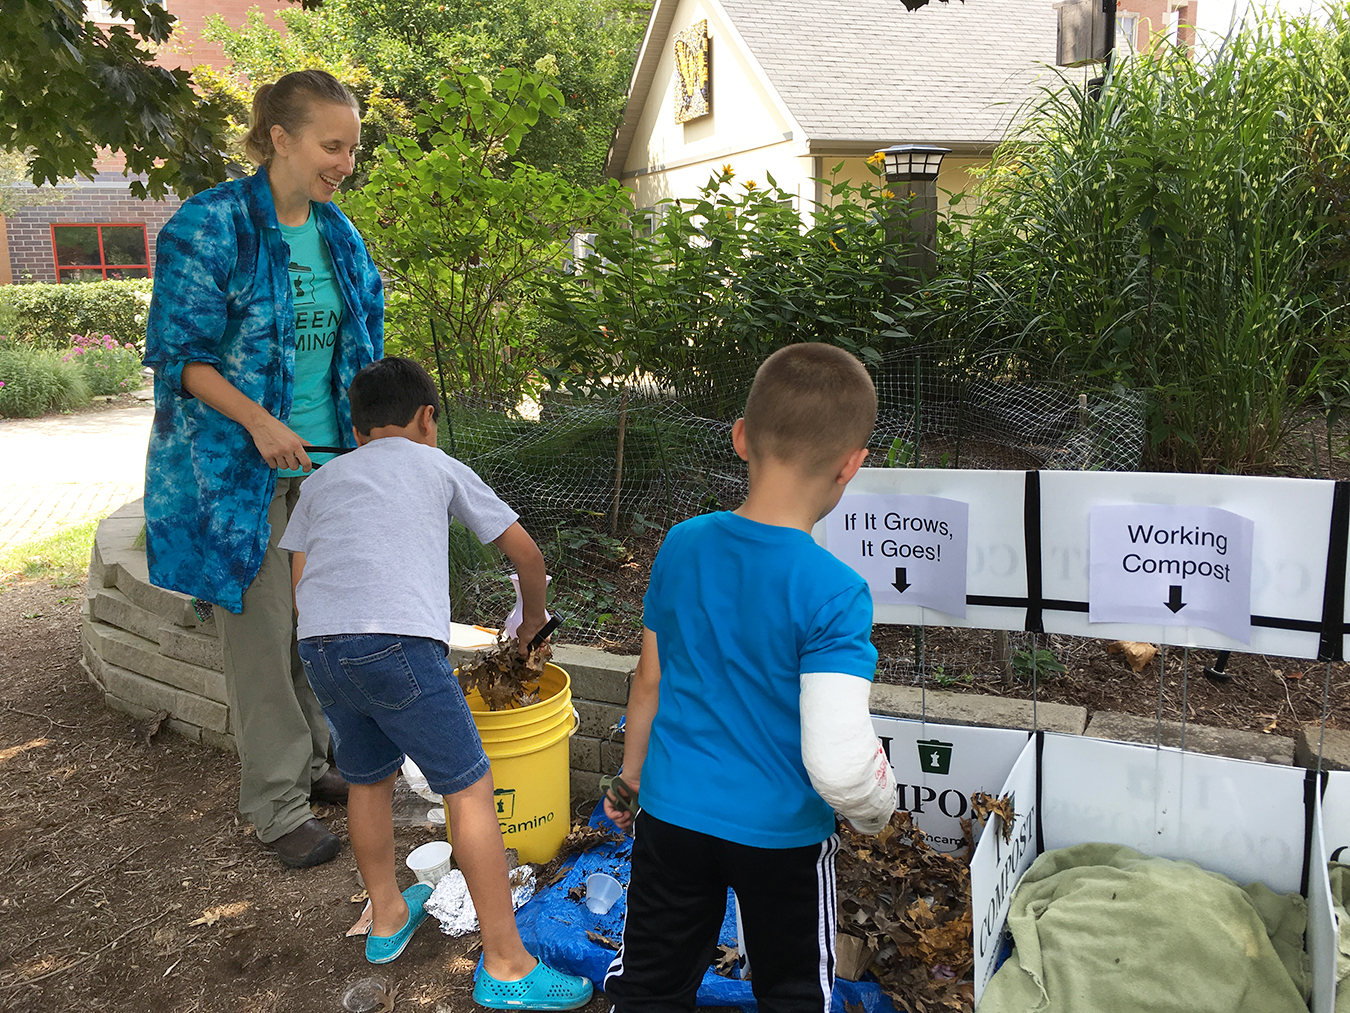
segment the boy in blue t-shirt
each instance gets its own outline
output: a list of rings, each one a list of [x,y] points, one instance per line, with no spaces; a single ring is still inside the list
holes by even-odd
[[[626,805],[640,795],[625,932],[603,987],[619,1013],[651,1013],[694,1008],[696,990],[715,950],[729,886],[737,891],[755,998],[764,1011],[828,1011],[833,986],[836,904],[834,888],[835,812],[866,834],[880,832],[895,810],[894,776],[871,726],[867,703],[877,655],[871,643],[872,603],[865,580],[814,542],[809,532],[836,504],[865,457],[878,406],[873,385],[862,364],[842,350],[821,344],[795,344],[775,353],[761,365],[731,438],[749,467],[750,491],[740,509],[693,518],[670,530],[654,564],[644,603],[644,644],[628,702],[623,771],[604,801],[607,814],[624,828],[634,824]]]

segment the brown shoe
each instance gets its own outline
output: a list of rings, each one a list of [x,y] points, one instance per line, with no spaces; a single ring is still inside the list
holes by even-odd
[[[340,849],[341,843],[318,819],[311,818],[295,829],[268,844],[276,853],[285,866],[292,868],[305,868],[324,863],[334,858]]]
[[[312,783],[310,797],[311,801],[332,805],[347,805],[349,785],[331,765],[320,778]]]

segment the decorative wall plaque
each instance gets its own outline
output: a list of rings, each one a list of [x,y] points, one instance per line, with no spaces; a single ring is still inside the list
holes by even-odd
[[[706,19],[692,25],[675,36],[674,51],[676,68],[675,119],[676,123],[684,123],[711,113],[710,90],[709,37]]]

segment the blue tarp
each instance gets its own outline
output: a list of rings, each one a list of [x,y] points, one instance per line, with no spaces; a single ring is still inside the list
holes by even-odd
[[[587,938],[588,930],[619,943],[626,914],[626,891],[630,876],[631,837],[618,844],[606,844],[576,856],[556,883],[543,889],[517,912],[517,924],[527,949],[560,971],[586,976],[600,989],[615,952]],[[751,1011],[756,1007],[749,981],[720,976],[710,968],[705,974],[695,999],[700,1006],[738,1006]],[[568,899],[567,891],[584,884],[587,875],[603,871],[615,877],[626,888],[623,896],[605,915],[595,915],[582,902]],[[866,1013],[895,1013],[896,1009],[875,982],[836,981],[831,1013],[846,1013],[844,1003],[860,1004]],[[729,890],[727,907],[718,942],[735,948],[737,944],[736,926],[732,896]],[[617,831],[598,805],[590,820],[590,825]]]

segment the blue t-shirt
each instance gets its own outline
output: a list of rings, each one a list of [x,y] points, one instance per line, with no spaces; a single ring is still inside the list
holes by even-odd
[[[671,528],[655,561],[644,601],[644,625],[656,634],[661,671],[659,702],[639,788],[643,806],[662,821],[745,845],[774,849],[818,844],[834,832],[834,813],[812,787],[801,757],[800,674],[836,671],[872,681],[878,655],[870,641],[873,613],[869,588],[860,576],[798,529],[761,524],[726,511],[694,518]]]
[[[305,225],[294,227],[280,224],[282,235],[291,250],[289,269],[295,313],[296,344],[294,392],[288,424],[295,433],[315,446],[336,446],[340,444],[332,377],[333,352],[343,312],[343,303],[327,245],[317,229],[316,216],[312,210]],[[306,473],[299,470],[281,469],[278,477],[296,477]],[[313,455],[318,464],[331,460],[333,455]]]

